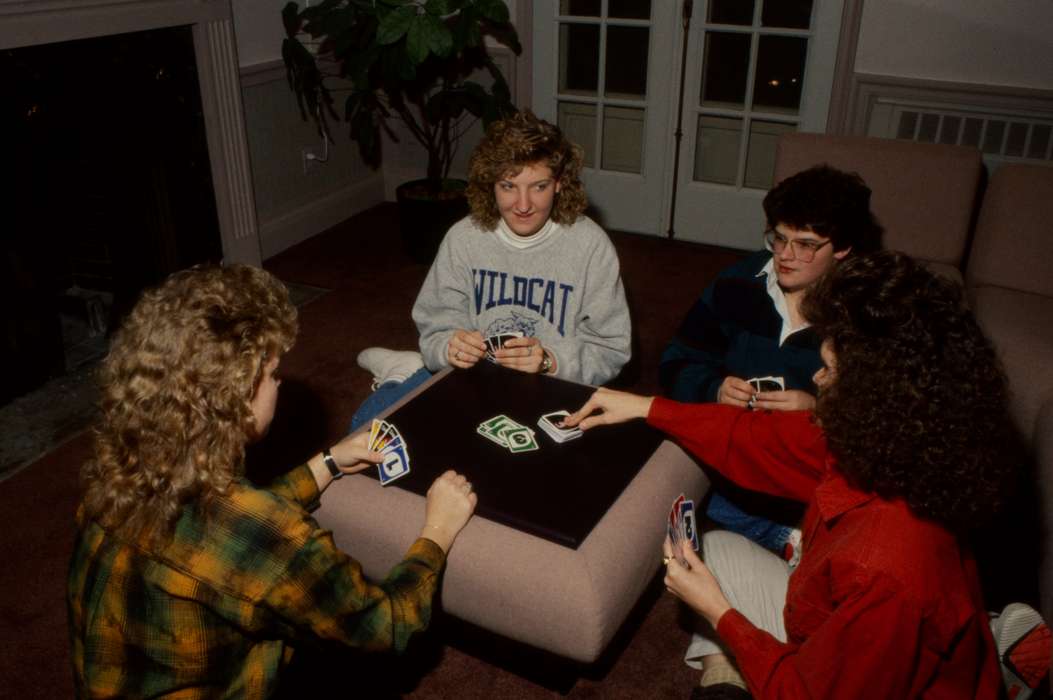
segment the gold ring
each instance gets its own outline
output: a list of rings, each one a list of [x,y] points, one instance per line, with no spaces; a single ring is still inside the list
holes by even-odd
[[[672,559],[671,557],[663,557],[663,561],[662,559],[663,565],[667,566]]]

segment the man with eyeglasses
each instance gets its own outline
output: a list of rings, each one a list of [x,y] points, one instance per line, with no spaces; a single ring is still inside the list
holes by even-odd
[[[799,310],[806,291],[845,258],[880,249],[882,229],[870,209],[870,190],[859,176],[822,165],[797,173],[770,189],[763,202],[768,227],[763,236],[765,248],[722,272],[691,309],[661,358],[659,376],[666,397],[682,402],[714,402],[761,410],[814,410],[816,389],[812,377],[822,366],[818,338]],[[720,528],[741,534],[796,564],[800,557],[800,510],[720,482],[712,491],[705,515]],[[758,390],[761,379],[778,380],[783,390]],[[690,666],[699,666],[694,642],[685,656]]]

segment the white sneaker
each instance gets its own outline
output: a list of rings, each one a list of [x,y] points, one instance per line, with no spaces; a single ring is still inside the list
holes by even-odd
[[[1049,672],[1052,643],[1050,629],[1036,610],[1023,603],[1013,603],[1006,606],[1000,615],[992,615],[991,626],[997,649],[1007,696],[1011,700],[1028,700]]]
[[[373,389],[388,382],[403,382],[424,366],[421,353],[413,351],[396,351],[378,347],[370,347],[360,352],[357,357],[357,362],[359,366],[368,371],[374,376]]]

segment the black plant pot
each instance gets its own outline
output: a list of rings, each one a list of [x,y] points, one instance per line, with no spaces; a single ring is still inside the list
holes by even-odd
[[[463,180],[444,180],[437,198],[427,180],[422,179],[404,183],[396,188],[396,197],[399,209],[400,227],[404,248],[409,257],[416,262],[427,264],[431,263],[443,238],[450,227],[470,212],[464,192],[467,183]]]

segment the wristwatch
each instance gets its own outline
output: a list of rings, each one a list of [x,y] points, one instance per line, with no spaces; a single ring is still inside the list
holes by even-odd
[[[323,459],[328,469],[334,480],[341,478],[344,474],[339,468],[329,449],[325,449],[322,453]]]
[[[552,370],[553,364],[551,357],[548,352],[543,350],[543,358],[539,369],[540,373],[547,374]]]

